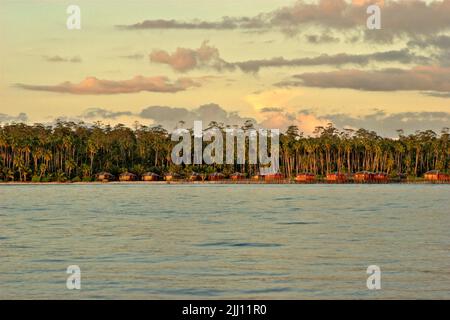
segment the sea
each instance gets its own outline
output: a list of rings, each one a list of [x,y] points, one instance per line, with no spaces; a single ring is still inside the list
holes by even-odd
[[[122,184],[0,185],[0,299],[450,299],[450,185],[412,184],[355,185],[351,184],[336,185],[318,184],[305,185],[147,184]],[[378,269],[379,289],[368,285],[374,266]],[[79,289],[73,288],[73,265],[78,271]]]

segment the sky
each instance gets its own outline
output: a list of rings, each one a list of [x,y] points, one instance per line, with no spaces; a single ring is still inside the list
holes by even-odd
[[[50,0],[0,0],[0,122],[52,123],[57,119],[131,125],[136,121],[145,125],[163,124],[169,131],[183,121],[187,127],[193,127],[193,120],[216,121],[239,126],[250,118],[261,127],[285,129],[288,125],[297,125],[306,136],[312,134],[316,126],[324,126],[331,122],[339,128],[365,128],[386,136],[395,136],[397,128],[410,132],[431,129],[437,132],[450,125],[450,0],[434,1],[408,0],[318,0],[314,1],[248,0],[131,0],[127,1],[81,0],[64,1]],[[366,23],[369,4],[377,4],[381,11],[381,30],[369,30]],[[65,24],[70,15],[66,11],[69,5],[78,5],[81,12],[81,30],[69,30]]]

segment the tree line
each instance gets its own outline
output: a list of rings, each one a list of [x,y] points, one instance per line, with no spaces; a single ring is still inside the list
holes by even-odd
[[[93,125],[71,122],[59,121],[51,127],[41,124],[28,125],[21,123],[4,124],[0,126],[0,181],[93,181],[97,173],[106,171],[116,175],[125,172],[141,175],[146,172],[153,172],[158,174],[171,173],[187,175],[193,172],[208,174],[214,172],[220,172],[229,175],[235,172],[241,172],[250,176],[259,173],[258,165],[243,164],[227,165],[188,165],[176,166],[171,161],[171,150],[177,142],[171,141],[169,132],[161,126],[147,126],[136,123],[132,129],[123,125],[110,126],[98,122]],[[419,177],[429,170],[449,171],[450,156],[449,129],[445,127],[439,134],[431,130],[420,131],[407,135],[399,129],[397,138],[382,137],[375,132],[364,129],[355,130],[349,129],[340,130],[329,124],[324,127],[317,127],[312,136],[306,136],[295,126],[289,127],[280,137],[280,171],[287,177],[306,172],[322,175],[333,172],[352,173],[365,170],[376,172],[384,172],[392,176],[403,175]],[[254,124],[248,120],[244,125],[233,127],[245,130],[254,129]],[[216,122],[211,122],[206,130],[214,127],[223,130],[228,127]]]

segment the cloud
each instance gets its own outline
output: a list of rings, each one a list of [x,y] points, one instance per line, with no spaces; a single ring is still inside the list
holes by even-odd
[[[267,13],[261,13],[252,17],[224,17],[220,20],[216,21],[205,21],[197,19],[190,21],[166,20],[162,19],[154,20],[146,20],[140,23],[117,27],[127,29],[193,29],[208,30],[263,29],[269,29],[275,27],[279,27],[296,26],[304,23],[319,22],[322,17],[331,17],[330,12],[325,12],[327,7],[331,7],[335,15],[340,15],[347,5],[344,0],[320,0],[318,4],[309,4],[303,1],[298,1],[295,5],[286,7]]]
[[[182,107],[156,106],[147,107],[137,113],[129,111],[115,111],[99,108],[88,108],[81,115],[74,117],[59,117],[60,120],[78,122],[86,120],[90,123],[103,120],[110,120],[114,123],[126,123],[131,126],[136,120],[143,122],[150,119],[155,125],[160,124],[169,131],[177,127],[180,120],[185,122],[184,128],[191,128],[195,120],[202,120],[205,129],[212,120],[227,125],[234,125],[241,126],[248,120],[253,122],[256,126],[261,128],[286,130],[290,125],[296,125],[306,135],[312,135],[317,126],[326,126],[329,122],[339,129],[350,128],[356,130],[362,128],[376,132],[382,136],[397,137],[397,130],[402,129],[407,134],[427,130],[433,130],[438,133],[443,129],[450,127],[450,112],[411,112],[389,113],[382,110],[375,110],[369,114],[358,116],[345,113],[338,113],[318,115],[310,110],[284,111],[280,108],[262,108],[259,114],[262,120],[258,123],[254,118],[240,116],[238,112],[228,112],[219,105],[211,103],[192,109]],[[16,116],[4,114],[0,114],[0,123],[23,122],[30,122],[28,117],[25,113],[21,113]],[[54,120],[47,124],[54,124]]]
[[[444,98],[450,98],[450,92],[436,92],[430,91],[428,92],[422,92],[423,95],[426,95],[431,97]]]
[[[325,29],[330,28],[338,30],[349,31],[358,27],[365,31],[367,39],[379,41],[391,41],[394,36],[415,36],[419,34],[432,34],[449,29],[448,17],[450,13],[450,0],[434,1],[412,0],[403,1],[389,0],[374,1],[368,0],[356,0],[349,2],[342,0],[320,0],[315,3],[308,3],[304,1],[297,1],[296,4],[279,9],[271,13],[270,24],[280,27],[288,32],[298,32],[298,27],[306,24],[319,26]],[[366,22],[368,15],[366,11],[368,5],[376,3],[381,7],[382,30],[366,30]]]
[[[279,128],[284,131],[289,125],[297,125],[301,131],[306,135],[311,135],[317,126],[326,126],[329,122],[339,129],[350,128],[356,130],[363,128],[369,130],[374,131],[383,136],[392,137],[398,137],[397,130],[402,129],[407,134],[416,132],[418,130],[433,130],[439,133],[443,128],[450,127],[450,112],[402,112],[389,114],[381,110],[377,110],[366,115],[358,116],[342,113],[318,115],[308,110],[302,110],[297,112],[289,112],[277,111],[267,114],[265,118],[259,125],[266,128]]]
[[[408,47],[412,47],[419,48],[423,50],[428,51],[430,56],[444,66],[450,66],[450,55],[449,51],[450,47],[450,35],[428,35],[426,36],[418,36],[408,42]]]
[[[0,123],[20,122],[26,122],[28,121],[28,117],[27,114],[22,112],[23,113],[20,113],[16,116],[0,113]]]
[[[81,63],[82,61],[82,60],[79,56],[69,57],[62,57],[58,55],[54,55],[56,56],[43,56],[44,60],[48,62],[64,62],[77,63]]]
[[[282,112],[283,110],[282,108],[276,107],[265,107],[260,110],[261,113],[278,112]]]
[[[225,110],[220,106],[213,103],[203,105],[191,110],[183,107],[155,106],[151,106],[144,109],[140,112],[139,117],[146,119],[152,119],[155,123],[163,125],[166,129],[171,129],[177,126],[180,121],[184,121],[186,123],[186,127],[192,127],[194,121],[201,120],[204,122],[204,126],[208,125],[212,120],[227,125],[242,125],[248,120],[256,122],[251,118],[242,117],[236,112],[229,112]]]
[[[325,65],[340,66],[347,64],[367,65],[371,62],[397,62],[405,64],[416,62],[422,63],[427,61],[427,58],[415,55],[407,49],[382,52],[377,52],[369,54],[348,54],[344,53],[332,55],[324,54],[316,57],[310,58],[287,59],[280,57],[270,59],[252,60],[241,62],[232,63],[227,65],[239,67],[243,72],[257,72],[260,68],[275,67],[315,66]]]
[[[220,57],[218,49],[209,45],[207,41],[204,41],[198,49],[177,48],[175,52],[171,54],[163,50],[154,50],[149,57],[151,62],[166,64],[170,66],[176,71],[183,72],[196,68],[200,68],[208,66],[218,69],[223,68],[224,62]]]
[[[385,136],[393,137],[397,136],[397,130],[401,129],[405,131],[405,133],[413,133],[418,130],[433,130],[436,132],[440,132],[443,128],[450,127],[450,113],[446,112],[405,112],[388,114],[383,111],[378,110],[365,116],[357,117],[346,114],[340,114],[326,115],[325,117],[329,118],[335,126],[340,128],[349,127],[358,129],[363,128],[374,131]]]
[[[208,42],[203,42],[200,48],[196,49],[181,48],[177,48],[175,52],[171,54],[163,50],[154,50],[150,55],[150,62],[166,64],[176,71],[181,72],[185,72],[193,69],[209,67],[221,71],[224,69],[229,70],[239,69],[244,72],[256,73],[262,68],[296,67],[305,66],[317,66],[324,65],[341,66],[347,64],[366,65],[372,62],[396,62],[404,64],[415,63],[423,64],[429,61],[429,57],[417,56],[408,49],[396,50],[366,54],[350,54],[342,53],[333,55],[323,54],[319,56],[308,58],[287,59],[283,57],[276,57],[269,59],[250,60],[238,62],[228,62],[220,57],[220,53],[218,49],[209,45]]]
[[[394,36],[426,34],[432,34],[449,29],[450,0],[434,1],[412,0],[405,1],[383,0],[375,1],[355,0],[351,2],[344,0],[319,0],[315,2],[300,0],[294,4],[277,9],[267,13],[261,13],[251,17],[225,17],[217,21],[194,20],[190,21],[166,20],[147,20],[135,24],[119,27],[125,29],[182,29],[205,30],[250,30],[267,31],[276,29],[288,34],[294,34],[299,32],[302,26],[310,25],[319,26],[325,30],[330,28],[338,30],[353,31],[356,27],[366,31],[367,38],[379,41],[391,41]],[[366,30],[367,15],[366,11],[368,4],[377,3],[382,9],[382,30]]]
[[[165,29],[206,30],[223,30],[246,29],[258,29],[264,27],[264,20],[259,16],[254,17],[242,17],[238,18],[228,17],[224,17],[218,21],[212,22],[197,20],[186,22],[187,21],[167,20],[162,19],[152,20],[146,20],[140,23],[129,25],[119,25],[118,28],[131,30],[136,29]]]
[[[340,39],[336,37],[331,36],[327,34],[324,34],[320,35],[306,35],[305,37],[308,42],[313,44],[326,43],[333,43],[340,42]]]
[[[441,49],[449,49],[450,47],[450,36],[446,35],[429,35],[431,36],[423,37],[418,37],[408,42],[408,46],[414,46],[422,48],[428,48],[431,46]]]
[[[301,131],[311,135],[317,126],[324,126],[331,121],[325,118],[319,117],[306,111],[297,113],[287,112],[280,108],[269,107],[261,109],[260,114],[262,120],[259,123],[256,119],[249,117],[243,117],[237,112],[231,112],[227,111],[217,104],[209,103],[190,110],[186,108],[179,107],[159,106],[153,106],[143,109],[139,115],[142,119],[152,119],[156,124],[160,124],[167,129],[172,129],[178,126],[180,120],[185,122],[184,128],[191,128],[195,120],[202,120],[204,128],[212,121],[232,126],[234,125],[241,126],[247,121],[253,122],[255,126],[260,128],[285,130],[291,125],[297,125]]]
[[[119,57],[121,58],[133,60],[140,60],[144,58],[145,56],[142,54],[141,54],[135,53],[137,54],[125,55]]]
[[[132,116],[133,114],[132,112],[128,111],[121,111],[117,112],[104,109],[100,108],[89,108],[84,111],[79,117],[81,118],[88,119],[115,119],[119,117],[126,116]]]
[[[144,91],[153,92],[174,93],[185,90],[192,87],[196,87],[200,86],[200,83],[190,78],[180,78],[174,81],[170,81],[167,77],[163,76],[149,77],[137,76],[129,80],[104,80],[93,77],[89,77],[77,84],[66,82],[56,85],[39,85],[17,84],[17,87],[28,90],[41,91],[76,94],[80,95],[89,94],[95,95],[102,94],[110,94],[133,93]]]
[[[312,135],[316,127],[321,126],[325,126],[331,121],[323,117],[319,117],[311,113],[306,111],[294,112],[286,112],[279,110],[274,110],[270,112],[268,111],[263,112],[264,118],[259,124],[259,126],[269,129],[279,129],[284,132],[289,126],[294,125],[298,127],[300,131],[307,135]]]
[[[176,122],[190,120],[193,115],[195,118],[195,113],[191,113],[188,109],[184,108],[173,107],[165,106],[153,106],[145,108],[141,111],[140,116],[147,119],[152,119],[159,123],[159,122],[176,121]]]
[[[282,87],[301,86],[327,88],[343,88],[367,91],[387,91],[410,90],[426,91],[445,92],[450,92],[450,68],[434,66],[420,66],[407,70],[394,68],[371,71],[349,70],[342,70],[326,72],[305,73],[293,76],[292,80],[289,80],[276,84]]]

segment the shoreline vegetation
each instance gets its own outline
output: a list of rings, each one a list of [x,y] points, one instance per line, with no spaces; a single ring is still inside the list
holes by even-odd
[[[55,125],[12,123],[0,125],[0,184],[25,183],[86,183],[119,181],[137,183],[170,183],[174,184],[195,183],[237,184],[292,183],[448,183],[450,179],[450,128],[444,128],[439,134],[431,130],[420,131],[407,135],[400,129],[396,138],[387,138],[365,129],[348,129],[340,130],[329,124],[325,127],[317,127],[312,135],[306,136],[294,125],[280,135],[280,171],[268,176],[259,176],[260,166],[248,163],[247,157],[244,164],[237,164],[237,151],[234,164],[175,165],[171,161],[171,151],[180,141],[171,141],[171,134],[161,126],[150,127],[136,123],[133,129],[120,124],[113,127],[97,122],[93,125],[61,121],[57,121]],[[223,131],[228,128],[240,129],[246,132],[256,129],[255,124],[248,120],[241,126],[228,126],[212,121],[204,131],[215,128]],[[245,142],[246,158],[249,141]],[[193,140],[193,129],[188,129]],[[178,127],[184,127],[182,120]],[[204,141],[204,147],[210,144]]]

